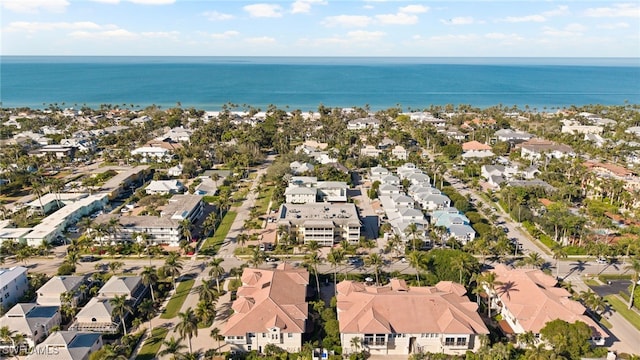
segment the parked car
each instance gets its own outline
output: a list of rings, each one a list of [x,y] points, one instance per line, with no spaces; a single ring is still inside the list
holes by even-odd
[[[78,233],[79,231],[79,229],[77,227],[73,226],[68,228],[67,227],[67,231],[71,233]]]
[[[599,264],[607,264],[608,262],[606,258],[601,257],[596,260],[596,262]]]

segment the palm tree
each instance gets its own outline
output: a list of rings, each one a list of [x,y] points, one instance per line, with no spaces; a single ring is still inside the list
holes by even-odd
[[[451,264],[452,268],[457,269],[459,272],[459,283],[463,285],[463,274],[469,274],[469,265],[466,257],[464,256],[459,256],[452,259]]]
[[[137,309],[139,313],[142,317],[142,319],[149,321],[149,334],[151,334],[152,330],[151,318],[155,310],[155,305],[154,300],[148,299],[143,299],[145,300],[141,301],[137,308]]]
[[[628,309],[632,309],[634,299],[635,291],[638,281],[639,283],[640,271],[640,257],[636,256],[636,257],[630,259],[629,265],[625,266],[625,270],[632,271],[632,287],[629,299]]]
[[[119,270],[124,264],[125,263],[118,261],[111,261],[108,266],[109,268],[113,273],[115,275],[118,269]]]
[[[318,270],[318,265],[322,263],[323,262],[323,258],[316,252],[312,252],[305,255],[304,263],[310,267],[311,267],[313,271],[315,276],[318,295],[320,294],[320,288]]]
[[[305,244],[308,251],[311,252],[317,252],[320,248],[320,246],[318,242],[316,241],[309,241],[309,242]]]
[[[247,241],[249,240],[249,235],[243,232],[243,233],[238,234],[236,240],[241,247],[242,249]]]
[[[189,352],[192,353],[191,338],[198,335],[198,318],[193,310],[190,306],[186,311],[178,314],[179,322],[175,328],[182,338],[188,338]]]
[[[211,268],[209,271],[209,276],[213,277],[216,281],[216,286],[218,293],[220,292],[220,288],[219,281],[224,275],[225,274],[225,270],[221,265],[224,259],[220,258],[215,258],[208,264]]]
[[[341,265],[344,261],[345,257],[345,253],[344,249],[338,248],[332,248],[329,252],[327,256],[327,261],[332,265],[334,272],[334,289],[335,289],[337,281],[337,267]]]
[[[418,250],[417,242],[418,238],[422,233],[422,231],[418,228],[416,223],[412,223],[405,229],[405,233],[412,238],[412,246],[413,250]]]
[[[141,274],[142,282],[145,286],[149,286],[153,302],[155,302],[154,286],[159,280],[158,274],[155,266],[145,266]]]
[[[496,285],[500,285],[502,282],[497,281],[497,277],[495,273],[489,271],[484,273],[479,276],[477,281],[483,284],[487,290],[488,300],[487,308],[488,312],[488,317],[491,318],[491,304],[493,296],[496,292]]]
[[[202,280],[202,284],[198,287],[199,299],[201,301],[212,302],[216,300],[218,296],[218,294],[216,290],[213,285],[213,280]]]
[[[217,212],[212,212],[207,215],[207,216],[203,222],[202,227],[206,235],[207,234],[208,235],[215,231],[217,224],[218,218],[218,214],[215,213]]]
[[[160,269],[161,273],[166,277],[171,277],[174,290],[176,287],[176,279],[180,274],[181,270],[183,269],[183,265],[180,259],[180,255],[176,252],[170,252],[165,261],[165,263]]]
[[[418,250],[412,250],[407,257],[409,264],[416,272],[416,277],[419,287],[420,285],[420,271],[423,267],[426,259],[425,253]]]
[[[16,347],[16,343],[14,337],[15,331],[11,330],[8,326],[4,326],[0,327],[0,340],[6,343],[11,342],[11,343],[15,350]]]
[[[379,274],[380,270],[384,265],[384,261],[380,255],[375,253],[374,253],[367,255],[364,260],[365,264],[372,267],[374,271],[376,280],[376,285],[379,285]]]
[[[220,348],[220,341],[224,339],[224,338],[220,333],[220,329],[216,327],[217,328],[213,328],[210,333],[210,337],[217,341],[217,345],[218,345],[216,350],[219,350]]]
[[[541,257],[539,253],[535,252],[530,252],[529,255],[519,262],[520,265],[525,266],[530,266],[533,268],[537,268],[541,267],[544,263],[544,259]]]
[[[213,321],[216,315],[216,310],[215,308],[216,304],[215,300],[213,301],[206,301],[202,300],[197,303],[195,310],[195,314],[202,324],[209,326]]]
[[[191,242],[193,225],[191,221],[188,219],[183,219],[180,223],[181,230],[182,234],[182,237],[183,235],[189,244]]]
[[[563,246],[555,242],[551,250],[553,253],[553,257],[556,261],[556,279],[559,279],[559,263],[560,259],[568,258],[568,254]]]
[[[354,337],[350,339],[350,344],[353,349],[355,349],[354,352],[358,352],[358,351],[360,348],[362,343],[362,339],[359,337]]]
[[[532,331],[528,331],[517,335],[517,339],[518,343],[523,344],[528,348],[532,347],[535,343],[536,339],[535,340],[535,336]]]
[[[254,247],[252,252],[251,255],[251,259],[248,260],[248,263],[252,265],[255,268],[257,268],[264,262],[265,258],[264,252],[259,249],[261,248],[255,247]]]
[[[112,316],[118,316],[123,327],[123,331],[125,336],[127,335],[127,331],[125,321],[125,317],[128,313],[133,312],[132,308],[129,304],[126,295],[120,295],[113,298],[109,299],[109,302],[112,307]]]
[[[168,340],[163,341],[164,348],[157,354],[161,357],[168,355],[172,355],[171,360],[178,360],[182,358],[182,354],[181,351],[187,347],[185,345],[181,344],[180,339],[175,339],[173,336]]]

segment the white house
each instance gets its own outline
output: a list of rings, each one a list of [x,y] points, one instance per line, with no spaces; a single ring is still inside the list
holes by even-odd
[[[29,283],[27,277],[27,268],[20,266],[16,266],[11,268],[0,268],[0,304],[4,309],[8,309],[18,302],[28,289]]]
[[[183,192],[185,189],[181,182],[177,180],[152,180],[149,184],[145,189],[146,194],[160,194],[158,195],[174,194]]]
[[[58,306],[48,306],[38,305],[34,303],[21,303],[15,305],[0,318],[0,328],[5,326],[17,334],[23,334],[25,342],[28,348],[32,348],[48,336],[51,329],[61,324],[61,315]]]
[[[394,158],[401,160],[407,160],[408,156],[408,152],[407,151],[404,147],[400,145],[396,145],[392,150],[391,153]]]

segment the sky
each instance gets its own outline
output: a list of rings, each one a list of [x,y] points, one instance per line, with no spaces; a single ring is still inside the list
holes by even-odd
[[[1,55],[93,55],[134,56],[347,56],[436,57],[640,57],[640,2],[636,0],[626,2],[604,1],[487,1],[305,0],[280,1],[150,0],[0,0]]]

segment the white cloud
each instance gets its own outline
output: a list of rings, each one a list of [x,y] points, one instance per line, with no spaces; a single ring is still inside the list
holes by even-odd
[[[227,39],[238,36],[240,33],[237,31],[231,30],[229,30],[222,33],[217,33],[211,34],[211,37],[215,39]]]
[[[465,25],[472,24],[476,23],[476,22],[473,17],[469,16],[465,16],[467,17],[456,17],[449,19],[441,19],[440,22],[446,25]]]
[[[139,37],[139,35],[124,29],[115,29],[113,30],[109,30],[96,32],[80,31],[75,31],[68,34],[68,36],[75,38],[82,39],[134,39]]]
[[[372,22],[372,18],[367,16],[355,15],[338,15],[324,18],[323,25],[331,27],[335,26],[350,27],[366,27]]]
[[[148,5],[166,5],[175,3],[175,0],[128,0],[129,2],[137,4]]]
[[[526,16],[522,16],[518,17],[510,16],[503,19],[503,21],[512,23],[529,22],[545,22],[546,18],[542,15],[528,15]]]
[[[347,33],[347,35],[351,40],[358,41],[373,41],[378,40],[382,37],[386,35],[384,32],[378,31],[368,31],[358,30],[356,31],[351,31]]]
[[[81,30],[98,30],[107,28],[111,28],[114,26],[102,26],[92,22],[12,22],[3,30],[9,32],[23,32],[34,33],[43,31],[66,30],[70,30],[74,31]]]
[[[125,0],[123,1],[127,1],[131,3],[142,5],[167,5],[175,3],[176,0]],[[119,3],[124,0],[90,0],[90,1],[109,4],[119,4]]]
[[[611,30],[616,29],[620,29],[629,28],[630,25],[628,23],[624,22],[616,22],[618,23],[602,24],[597,26],[598,28],[603,29]]]
[[[555,37],[578,37],[582,36],[584,31],[586,31],[586,27],[580,24],[574,23],[568,25],[561,29],[550,27],[543,27],[543,34],[548,36]]]
[[[266,4],[262,3],[260,4],[253,4],[244,6],[243,10],[249,13],[250,17],[258,18],[262,17],[271,18],[278,18],[282,16],[282,9],[280,5],[272,4]]]
[[[474,34],[447,34],[449,35],[444,35],[432,36],[428,39],[434,42],[449,42],[453,41],[458,42],[467,42],[478,39],[478,35]]]
[[[257,45],[266,44],[272,44],[276,43],[276,42],[275,38],[270,37],[266,36],[261,36],[263,37],[259,37],[247,38],[243,40],[248,43]]]
[[[22,13],[36,13],[41,10],[49,12],[53,12],[57,13],[66,11],[66,7],[70,5],[69,1],[65,0],[3,0],[1,3],[2,7],[13,12]]]
[[[429,7],[421,5],[410,5],[403,7],[399,8],[399,12],[404,13],[413,13],[411,14],[425,13],[429,11]]]
[[[565,5],[560,5],[562,6],[557,6],[555,9],[547,11],[542,13],[542,15],[546,17],[559,16],[570,14],[569,7]]]
[[[222,13],[215,11],[207,11],[201,14],[204,16],[209,20],[212,21],[223,21],[230,20],[235,18],[234,16],[230,14]]]
[[[509,34],[499,33],[494,32],[492,33],[488,33],[484,35],[485,38],[493,40],[501,40],[511,42],[521,41],[525,39],[524,38],[517,34],[513,33]]]
[[[306,13],[310,12],[312,5],[316,4],[321,5],[326,5],[327,3],[326,1],[322,0],[297,0],[292,3],[291,8],[291,13],[295,14],[300,13]]]
[[[590,17],[631,17],[640,18],[640,5],[631,3],[625,3],[623,4],[616,4],[611,7],[589,8],[584,11],[584,15]]]
[[[164,38],[168,39],[177,40],[179,35],[180,35],[180,32],[176,31],[170,31],[168,32],[143,32],[139,34],[143,36],[143,37],[150,38]]]
[[[418,23],[418,18],[416,15],[408,14],[400,12],[396,14],[386,14],[376,15],[376,19],[383,24],[394,25],[410,25]]]

